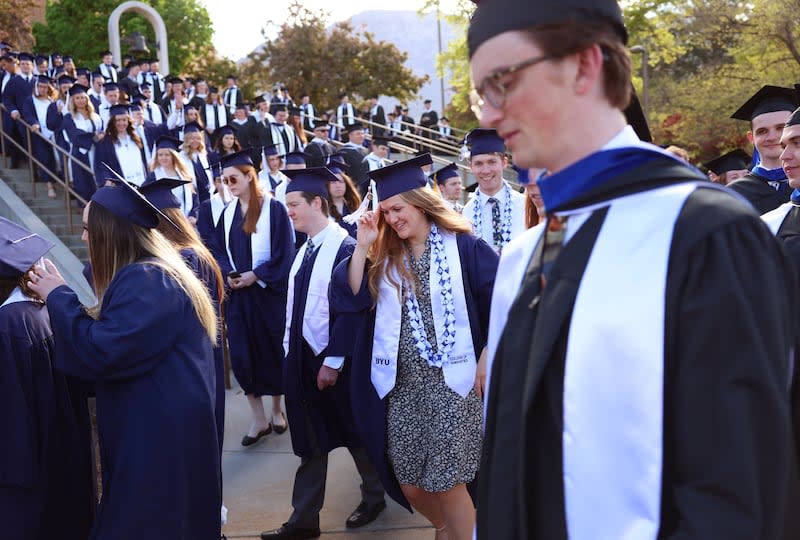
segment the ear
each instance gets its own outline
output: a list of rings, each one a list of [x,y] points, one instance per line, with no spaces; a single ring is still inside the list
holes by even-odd
[[[754,141],[753,133],[750,129],[747,133],[747,138],[748,140],[751,144],[755,142]]]
[[[595,44],[575,54],[577,62],[577,69],[573,83],[573,88],[576,94],[581,96],[586,95],[594,89],[602,80],[603,62],[603,53],[599,44]]]

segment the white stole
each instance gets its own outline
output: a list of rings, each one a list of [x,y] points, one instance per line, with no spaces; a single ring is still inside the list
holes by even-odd
[[[121,141],[114,144],[116,155],[120,165],[122,175],[126,181],[139,187],[145,182],[145,174],[144,165],[142,159],[142,152],[130,136],[126,136],[124,143]]]
[[[267,261],[271,258],[270,211],[271,196],[264,196],[262,207],[256,226],[256,231],[250,235],[252,262],[252,270]],[[223,211],[223,219],[226,249],[231,266],[234,270],[239,271],[236,267],[230,248],[230,233],[235,213],[239,210],[238,197],[235,202],[230,203]],[[266,283],[259,279],[257,282],[262,288],[266,288]]]
[[[762,215],[761,219],[766,223],[773,235],[777,235],[780,228],[786,218],[793,207],[798,206],[791,202],[787,202],[775,209]]]
[[[568,334],[564,382],[563,467],[567,529],[571,538],[657,538],[660,524],[662,467],[663,463],[664,346],[667,273],[675,223],[687,199],[699,185],[695,183],[684,183],[613,200],[594,246],[577,293]],[[598,316],[598,306],[604,306],[602,316]]]
[[[476,360],[463,283],[461,263],[456,236],[448,231],[440,230],[446,256],[449,267],[454,302],[456,342],[448,358],[443,360],[443,371],[446,385],[461,396],[465,398],[473,386],[476,367]],[[379,288],[375,322],[381,326],[374,331],[371,365],[371,380],[380,398],[382,399],[395,387],[401,327],[402,308],[400,295],[397,290],[387,279],[387,271],[386,267]],[[430,295],[436,336],[427,336],[432,343],[443,331],[444,309],[441,302],[441,288],[438,278],[438,270],[432,257],[430,268]],[[395,272],[394,279],[399,283],[399,275]],[[437,349],[441,349],[441,343]]]
[[[347,231],[334,222],[330,222],[327,227],[327,232],[317,254],[311,274],[306,298],[302,332],[304,338],[311,348],[315,355],[319,355],[329,344],[329,325],[330,317],[328,289],[336,256],[342,243],[349,235]],[[307,248],[307,242],[297,251],[289,276],[286,315],[286,327],[283,341],[284,353],[288,355],[294,296],[295,278],[304,259]]]
[[[222,214],[228,203],[226,203],[220,195],[215,193],[210,198],[210,206],[213,224],[214,227],[216,227]]]

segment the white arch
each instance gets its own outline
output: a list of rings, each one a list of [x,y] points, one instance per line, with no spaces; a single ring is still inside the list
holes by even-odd
[[[135,1],[126,1],[119,5],[110,15],[108,22],[109,47],[111,51],[115,62],[121,66],[121,52],[119,23],[121,15],[126,12],[131,11],[139,14],[145,17],[150,23],[154,29],[158,46],[158,57],[160,65],[160,72],[165,74],[169,72],[169,66],[166,27],[162,18],[158,12],[150,6],[141,2]]]

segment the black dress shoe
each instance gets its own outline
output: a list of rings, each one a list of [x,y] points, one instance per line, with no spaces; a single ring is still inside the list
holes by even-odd
[[[241,443],[242,446],[249,446],[255,443],[263,437],[271,433],[273,428],[269,425],[268,427],[261,431],[254,437],[250,437],[249,435],[245,435],[242,440]]]
[[[370,506],[365,502],[361,502],[357,508],[353,511],[346,521],[346,528],[358,528],[366,525],[374,521],[378,516],[386,507],[385,501],[381,501],[380,503]]]
[[[288,427],[288,422],[284,413],[282,411],[281,414],[284,424],[281,426],[273,424],[272,423],[272,427],[275,433],[279,435],[282,434],[287,431]]]
[[[298,540],[311,539],[320,537],[321,532],[319,528],[300,528],[285,522],[280,528],[275,530],[262,532],[260,536],[262,540]]]

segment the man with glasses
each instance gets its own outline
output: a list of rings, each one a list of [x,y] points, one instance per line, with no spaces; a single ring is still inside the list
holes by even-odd
[[[304,152],[306,153],[309,167],[320,167],[325,166],[326,158],[337,150],[329,140],[329,125],[327,121],[323,120],[318,120],[313,122],[313,130],[314,136],[310,142],[305,145]]]
[[[488,342],[490,362],[477,527],[477,538],[564,539],[631,538],[781,538],[788,482],[794,479],[789,394],[797,302],[789,262],[758,216],[736,196],[706,181],[699,172],[657,148],[639,140],[622,113],[630,101],[631,63],[621,10],[616,0],[481,0],[470,22],[468,45],[481,127],[497,129],[519,167],[547,169],[538,182],[548,214],[545,223],[522,234],[504,248],[493,295]]]

